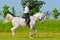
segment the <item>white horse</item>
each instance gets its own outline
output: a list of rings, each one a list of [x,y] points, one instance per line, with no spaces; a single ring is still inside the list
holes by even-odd
[[[14,32],[16,28],[18,28],[21,24],[21,28],[22,26],[26,26],[26,23],[24,18],[18,17],[13,17],[12,15],[8,14],[7,14],[5,19],[5,23],[7,23],[9,19],[10,20],[11,20],[13,27],[11,28],[12,34],[13,37],[15,34]],[[32,37],[32,32],[33,28],[34,30],[35,35],[37,32],[36,27],[34,26],[37,20],[37,18],[33,16],[30,16],[31,21],[30,22],[30,37]]]
[[[47,15],[49,15],[47,11],[47,13],[43,13],[39,12],[33,15],[34,16],[38,19],[40,19],[41,22],[44,22],[44,18],[45,19]]]
[[[10,21],[11,19],[11,21],[13,25],[12,29],[11,27],[12,35],[13,36],[16,34],[14,32],[16,28],[17,28],[21,25],[22,26],[26,26],[26,23],[24,18],[18,17],[13,17],[12,15],[8,14],[7,14],[4,22],[7,23],[9,19]],[[34,26],[37,20],[38,19],[42,19],[43,22],[45,16],[47,15],[45,14],[43,14],[39,12],[38,13],[34,14],[36,15],[30,16],[31,21],[30,22],[30,37],[32,37],[32,30],[33,28],[36,35],[37,32],[36,27]]]

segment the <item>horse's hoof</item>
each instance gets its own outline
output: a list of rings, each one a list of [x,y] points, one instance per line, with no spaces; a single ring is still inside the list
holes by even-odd
[[[34,38],[30,36],[29,38],[31,39]]]
[[[33,35],[30,36],[33,37]]]
[[[28,37],[32,39],[33,37],[33,36],[32,34],[31,36]]]
[[[44,23],[44,21],[40,22],[43,23]]]

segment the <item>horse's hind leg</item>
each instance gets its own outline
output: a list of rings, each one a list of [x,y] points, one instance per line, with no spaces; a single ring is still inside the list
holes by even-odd
[[[32,31],[33,27],[34,26],[30,25],[30,38],[32,38],[33,34],[32,36]]]
[[[15,27],[11,28],[12,34],[13,37],[15,34],[14,32],[15,30],[18,26],[13,26]]]
[[[42,24],[44,21],[44,17],[42,17],[41,20]]]

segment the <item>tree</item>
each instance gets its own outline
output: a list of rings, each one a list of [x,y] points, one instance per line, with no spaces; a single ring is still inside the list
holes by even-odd
[[[32,14],[30,15],[36,14],[34,13],[39,12],[43,5],[44,4],[46,3],[44,1],[32,0],[22,0],[22,2],[21,3],[24,9],[26,2],[29,2],[30,3],[30,7],[29,7]]]
[[[9,8],[10,7],[5,4],[3,7],[3,10],[4,18],[8,12],[9,14],[9,9],[8,11]]]
[[[52,10],[54,18],[57,19],[57,18],[59,14],[58,15],[58,10],[59,9],[55,8]]]
[[[1,10],[0,12],[0,16],[2,14]]]
[[[12,13],[14,17],[15,15],[15,10],[13,6],[12,8]]]

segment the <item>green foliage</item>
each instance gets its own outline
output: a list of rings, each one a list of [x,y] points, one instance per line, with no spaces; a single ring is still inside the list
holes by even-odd
[[[14,17],[15,15],[15,10],[13,6],[12,8],[12,13]]]
[[[2,11],[0,11],[0,16],[2,13]]]
[[[29,7],[32,14],[31,15],[35,14],[35,13],[40,11],[40,7],[41,9],[44,3],[45,5],[45,2],[44,1],[32,0],[22,0],[21,5],[22,3],[23,9],[25,6],[27,1],[28,3],[29,1],[30,5]]]
[[[37,21],[36,25],[35,25],[39,33],[40,32],[53,32],[57,33],[55,32],[60,32],[60,20],[46,20],[43,24],[39,21]],[[11,28],[13,27],[11,22],[9,22],[5,24],[4,25],[2,20],[0,20],[0,32],[11,32]],[[18,27],[15,32],[29,32],[29,28],[27,27]]]
[[[3,17],[5,18],[7,13],[11,14],[13,16],[15,16],[15,10],[13,6],[12,9],[12,13],[9,11],[9,6],[8,5],[4,5],[3,8],[3,12],[4,16]]]
[[[20,17],[25,18],[25,14],[21,14],[23,15]]]
[[[10,32],[11,30],[12,24],[13,23],[9,22],[5,24],[4,25],[3,20],[0,20],[0,32]]]
[[[58,10],[59,9],[55,8],[52,10],[54,18],[57,19],[57,18],[59,14],[58,15]]]
[[[9,14],[9,9],[8,11],[9,7],[10,6],[5,5],[3,6],[3,10],[4,18],[8,12]]]

